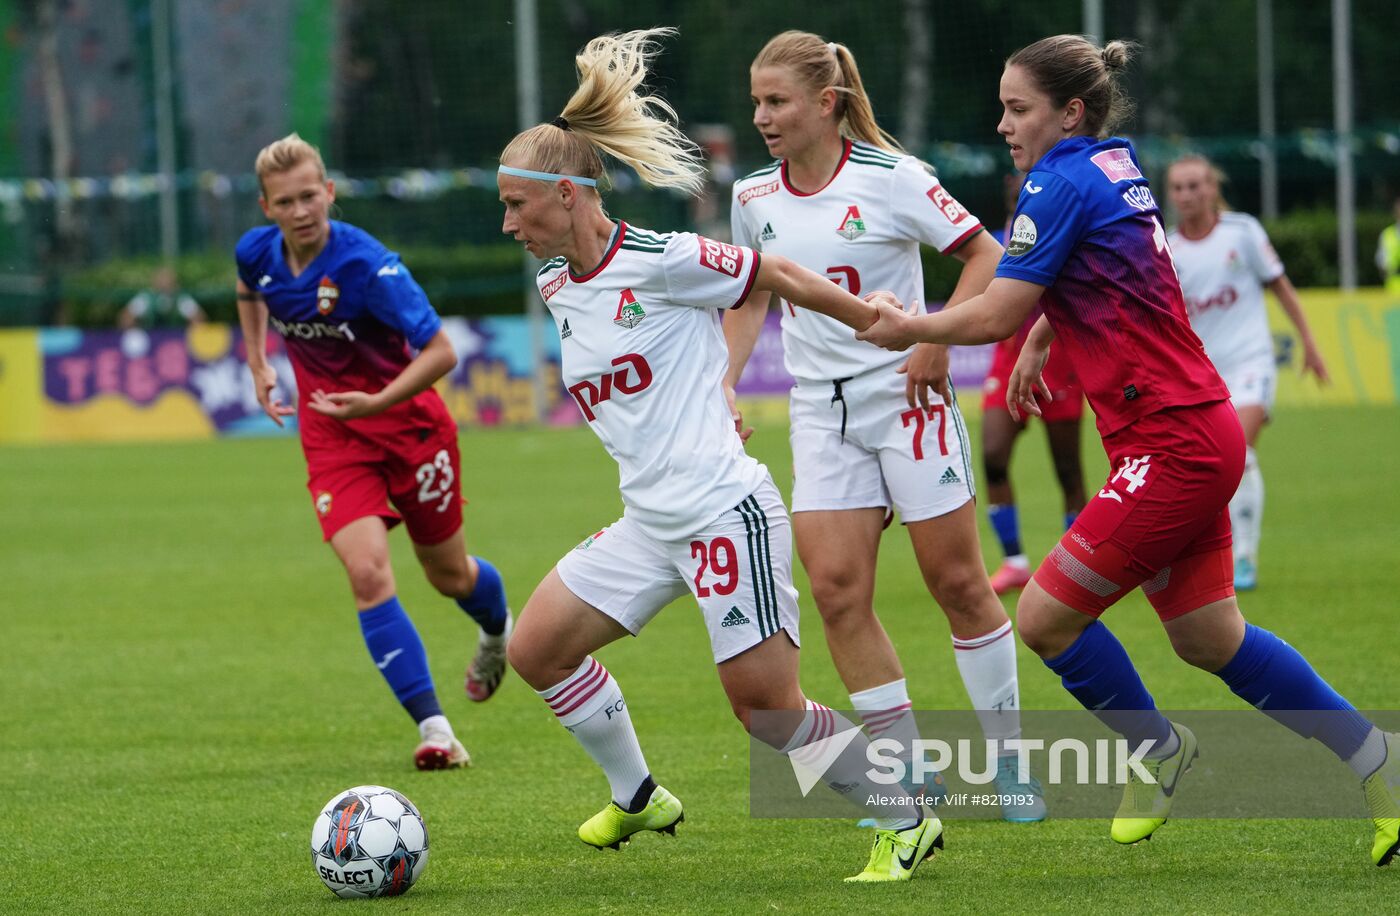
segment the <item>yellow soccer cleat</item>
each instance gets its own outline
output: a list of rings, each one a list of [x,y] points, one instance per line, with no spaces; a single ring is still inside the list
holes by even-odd
[[[663,787],[657,785],[644,809],[637,813],[628,813],[613,801],[579,827],[578,834],[582,841],[597,848],[611,848],[617,851],[633,834],[648,830],[674,835],[677,826],[684,818],[681,802]]]
[[[932,856],[934,850],[944,848],[943,826],[937,817],[925,816],[918,825],[904,830],[877,830],[869,862],[861,873],[844,879],[848,883],[907,881],[921,862]]]
[[[1362,783],[1366,802],[1376,830],[1371,855],[1374,864],[1378,866],[1388,865],[1400,850],[1400,735],[1387,732],[1384,736],[1387,752],[1386,761]]]
[[[1131,769],[1122,801],[1113,819],[1110,832],[1113,840],[1121,844],[1131,844],[1148,839],[1167,819],[1181,778],[1187,773],[1198,754],[1196,737],[1186,726],[1171,723],[1179,739],[1179,747],[1172,756],[1158,760],[1143,760],[1141,764],[1152,776],[1156,783],[1144,782]]]

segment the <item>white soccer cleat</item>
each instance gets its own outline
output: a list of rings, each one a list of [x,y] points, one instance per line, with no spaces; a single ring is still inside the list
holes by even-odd
[[[461,742],[448,730],[430,729],[423,737],[414,754],[415,765],[420,770],[437,770],[468,767],[472,764],[470,755]]]

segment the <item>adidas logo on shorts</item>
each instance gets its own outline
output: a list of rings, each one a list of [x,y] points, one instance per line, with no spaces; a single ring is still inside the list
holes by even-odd
[[[750,624],[751,620],[740,611],[737,606],[732,606],[721,623],[721,628]]]
[[[946,469],[938,482],[940,486],[944,485],[961,483],[961,481],[959,477],[951,467]]]

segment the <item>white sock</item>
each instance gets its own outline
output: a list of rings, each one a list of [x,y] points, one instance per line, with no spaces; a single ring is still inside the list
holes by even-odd
[[[620,688],[604,666],[590,656],[567,678],[547,690],[538,692],[565,728],[570,731],[607,776],[614,801],[623,808],[629,805],[649,773]]]
[[[1020,737],[1019,696],[1014,635],[1010,620],[987,634],[967,639],[952,637],[957,665],[986,739],[998,741],[998,755],[1014,755],[1016,750],[1005,747],[1006,740]]]
[[[450,739],[456,736],[447,718],[442,714],[427,717],[418,723],[421,738],[428,741],[430,737],[440,739],[444,737]]]
[[[914,740],[919,737],[905,678],[850,694],[851,705],[861,718],[871,739],[888,738],[898,741],[907,754],[912,752]]]
[[[1247,447],[1244,472],[1236,493],[1229,504],[1235,559],[1246,558],[1253,562],[1257,560],[1262,527],[1262,515],[1264,508],[1264,485],[1255,450]]]
[[[1029,570],[1029,561],[1026,553],[1021,553],[1013,556],[1008,556],[1004,559],[1005,564],[1013,566],[1020,569]]]
[[[1384,734],[1377,728],[1373,727],[1355,754],[1346,761],[1360,779],[1366,779],[1386,762],[1387,750]]]
[[[875,818],[877,829],[905,830],[917,825],[922,816],[901,784],[875,785],[867,775],[870,765],[867,754],[869,741],[864,734],[858,734],[824,771],[822,779],[834,791],[848,798],[856,805],[866,807],[866,799],[873,795],[880,795],[895,799],[894,805],[880,807],[884,816]],[[800,764],[809,763],[812,769],[819,768],[825,739],[856,726],[829,708],[808,699],[807,713],[781,752]]]

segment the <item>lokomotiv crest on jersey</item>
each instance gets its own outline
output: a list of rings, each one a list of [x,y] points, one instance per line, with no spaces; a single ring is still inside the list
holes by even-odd
[[[629,330],[637,326],[646,317],[646,313],[635,297],[630,288],[626,288],[621,292],[617,313],[613,320],[614,324]]]
[[[318,286],[316,299],[318,312],[323,316],[328,315],[336,308],[340,294],[340,287],[328,276],[323,276]]]
[[[856,205],[849,205],[845,215],[835,232],[852,242],[866,232],[866,225]]]

